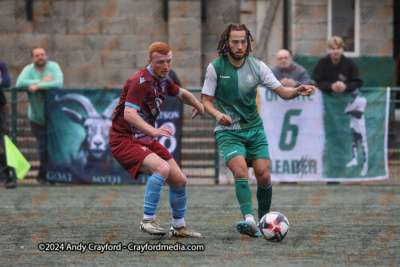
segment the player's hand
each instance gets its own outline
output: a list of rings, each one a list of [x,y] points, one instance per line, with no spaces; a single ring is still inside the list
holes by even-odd
[[[215,116],[218,123],[223,126],[231,126],[232,124],[232,119],[226,114],[220,112]]]
[[[49,82],[54,81],[53,77],[51,76],[53,75],[48,75],[44,77],[40,82]]]
[[[151,135],[154,137],[160,137],[164,136],[169,138],[170,137],[172,136],[172,129],[166,126],[161,126],[160,128],[156,129],[155,130],[153,134]]]
[[[310,85],[302,85],[296,88],[296,89],[299,95],[304,96],[310,96],[313,92],[315,89],[315,87]]]
[[[204,113],[204,108],[203,104],[201,104],[201,108],[199,109],[194,108],[196,107],[192,107],[192,112],[194,113],[191,118],[192,119],[193,119],[199,115],[203,115]]]
[[[28,91],[34,93],[39,90],[39,88],[38,84],[33,84],[28,87]]]

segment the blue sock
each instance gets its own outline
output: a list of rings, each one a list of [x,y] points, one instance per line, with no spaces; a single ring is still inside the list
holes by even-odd
[[[176,189],[170,186],[169,189],[169,198],[171,209],[171,211],[173,219],[179,219],[184,218],[186,209],[186,199],[187,201],[186,187],[180,188],[181,189]]]
[[[144,207],[144,214],[147,215],[151,215],[149,216],[155,215],[161,194],[162,188],[167,178],[155,173],[153,173],[147,182],[145,190]]]

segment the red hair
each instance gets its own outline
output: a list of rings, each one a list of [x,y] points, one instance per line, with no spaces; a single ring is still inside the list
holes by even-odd
[[[163,55],[167,55],[171,50],[167,43],[159,42],[154,42],[149,48],[149,59],[151,59],[152,54],[155,52],[159,53]]]

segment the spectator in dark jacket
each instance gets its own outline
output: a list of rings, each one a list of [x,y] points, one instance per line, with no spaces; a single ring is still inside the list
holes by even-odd
[[[330,93],[333,92],[341,93],[346,92],[351,92],[363,85],[363,82],[360,76],[358,68],[352,59],[348,58],[343,55],[344,47],[343,39],[337,36],[333,36],[328,42],[328,55],[319,60],[314,70],[312,77],[317,87],[324,92]]]
[[[290,87],[297,87],[301,85],[310,85],[311,81],[310,77],[307,71],[301,66],[294,62],[291,56],[289,51],[285,49],[281,49],[276,55],[276,59],[277,65],[273,66],[271,69],[274,75],[280,82],[283,86]]]
[[[4,183],[6,188],[15,188],[16,186],[15,181],[12,181],[10,173],[10,169],[7,165],[5,150],[4,135],[8,133],[9,128],[7,102],[4,93],[1,88],[10,87],[11,81],[10,77],[6,63],[0,61],[0,178]]]

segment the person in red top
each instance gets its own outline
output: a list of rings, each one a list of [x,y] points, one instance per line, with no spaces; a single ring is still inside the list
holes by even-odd
[[[171,207],[173,225],[170,230],[170,236],[187,237],[204,237],[199,233],[186,227],[184,217],[186,209],[186,178],[168,150],[159,143],[156,138],[164,136],[171,137],[172,131],[169,127],[163,126],[155,129],[155,122],[161,110],[163,102],[168,95],[177,97],[180,101],[193,107],[192,119],[204,113],[204,107],[191,93],[175,84],[168,76],[172,60],[172,53],[170,48],[166,43],[156,42],[149,47],[148,67],[141,69],[127,80],[120,98],[119,103],[114,112],[109,142],[112,154],[117,161],[136,179],[140,173],[147,173],[151,175],[146,185],[144,204],[144,213],[140,228],[144,232],[154,235],[163,235],[167,233],[160,225],[155,215],[164,183],[169,184],[169,199]]]

